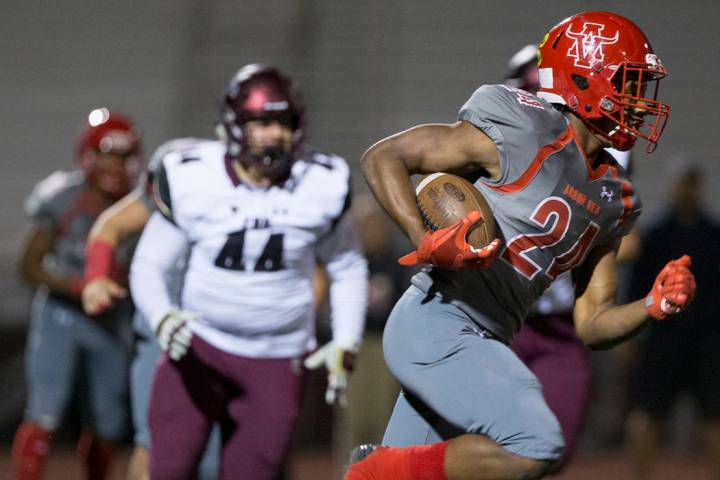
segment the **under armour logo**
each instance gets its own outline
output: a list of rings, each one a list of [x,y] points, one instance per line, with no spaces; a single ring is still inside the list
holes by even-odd
[[[604,29],[606,25],[595,23],[585,22],[581,32],[575,32],[568,28],[565,33],[574,42],[568,51],[568,56],[575,59],[575,66],[589,69],[597,62],[603,62],[605,56],[603,50],[603,45],[612,44],[616,43],[619,38],[618,30],[613,37],[602,36],[601,33]]]
[[[602,186],[602,190],[600,194],[600,197],[606,199],[608,203],[612,201],[614,196],[614,192],[608,189],[607,186]]]

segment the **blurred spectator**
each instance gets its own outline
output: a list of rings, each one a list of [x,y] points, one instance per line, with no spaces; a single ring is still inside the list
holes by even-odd
[[[354,374],[350,378],[348,393],[348,408],[337,411],[333,434],[333,453],[336,465],[341,466],[347,461],[350,450],[359,444],[380,442],[399,392],[399,386],[385,365],[382,349],[382,333],[389,314],[408,281],[408,269],[399,265],[393,247],[396,243],[391,240],[394,226],[371,195],[366,194],[355,197],[353,211],[356,216],[359,229],[369,266],[369,291],[365,333],[362,346],[357,356]]]
[[[720,476],[720,321],[720,305],[716,299],[720,290],[720,225],[706,213],[702,204],[704,172],[700,164],[681,164],[672,181],[668,208],[644,235],[641,253],[634,267],[631,285],[632,296],[644,291],[653,283],[657,269],[662,268],[666,257],[678,257],[684,253],[692,256],[693,268],[699,288],[694,302],[684,313],[658,322],[651,322],[641,341],[638,363],[631,386],[633,408],[627,423],[630,451],[638,480],[652,478],[652,468],[664,438],[663,429],[681,392],[686,392],[693,397],[702,416],[708,457],[716,466],[717,476]]]

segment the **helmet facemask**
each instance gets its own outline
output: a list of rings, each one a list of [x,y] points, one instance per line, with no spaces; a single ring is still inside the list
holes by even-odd
[[[295,134],[298,126],[298,120],[296,116],[285,114],[270,115],[255,119],[248,119],[239,126],[243,133],[237,158],[243,168],[265,178],[274,184],[283,182],[289,174],[295,158],[296,150]],[[259,122],[265,126],[277,121],[283,128],[292,132],[289,138],[279,138],[263,146],[253,145],[249,122]]]
[[[287,77],[276,69],[264,65],[254,64],[242,68],[231,81],[227,89],[222,116],[222,122],[227,143],[227,156],[230,160],[237,161],[245,169],[261,176],[275,184],[279,184],[288,178],[294,161],[298,154],[303,140],[303,110],[295,84]],[[249,143],[248,123],[252,121],[260,121],[263,125],[278,122],[292,132],[289,142],[272,143],[259,148]]]
[[[647,151],[652,152],[656,147],[658,141],[666,125],[669,113],[669,106],[657,100],[660,80],[665,76],[666,72],[661,65],[623,63],[617,70],[610,80],[614,94],[605,96],[600,100],[599,111],[604,118],[610,120],[614,127],[604,132],[606,136],[618,150],[629,150],[634,144],[636,138],[642,138],[648,141]]]

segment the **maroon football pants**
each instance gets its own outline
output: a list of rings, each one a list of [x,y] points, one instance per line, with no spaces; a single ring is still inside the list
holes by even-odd
[[[177,363],[164,354],[160,357],[154,377],[149,408],[149,422],[151,434],[150,463],[151,479],[168,480],[193,478],[214,422],[219,421],[222,433],[222,447],[220,473],[220,479],[273,480],[278,476],[288,449],[298,414],[302,387],[301,359],[256,359],[238,356],[220,351],[195,335],[189,353]]]

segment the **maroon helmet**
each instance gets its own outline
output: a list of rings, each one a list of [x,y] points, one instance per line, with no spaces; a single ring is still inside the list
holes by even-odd
[[[140,156],[141,152],[140,130],[129,118],[119,113],[110,111],[106,108],[99,108],[91,111],[78,136],[76,150],[76,158],[89,183],[95,185],[104,192],[115,197],[119,197],[128,193],[137,179],[142,167]],[[121,167],[102,165],[98,160],[97,154],[111,154],[121,156],[124,160]]]
[[[234,160],[238,160],[244,168],[254,167],[260,174],[275,183],[281,181],[287,177],[303,140],[304,126],[304,109],[301,103],[297,86],[292,80],[277,69],[263,64],[249,64],[240,69],[228,84],[222,112],[222,124],[227,136],[228,146],[227,155]],[[273,147],[258,155],[251,154],[242,127],[248,120],[269,120],[277,119],[286,124],[293,130],[292,149],[288,151]]]

